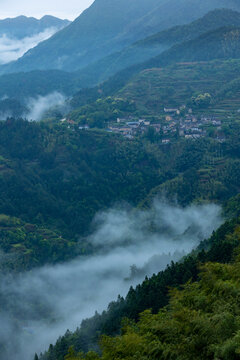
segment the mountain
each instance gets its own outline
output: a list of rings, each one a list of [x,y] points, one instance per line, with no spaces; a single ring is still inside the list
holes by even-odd
[[[240,28],[230,27],[224,27],[219,29],[205,33],[194,39],[174,46],[169,50],[145,63],[144,64],[144,68],[149,68],[168,65],[175,62],[182,62],[207,61],[215,59],[223,59],[240,58]]]
[[[103,96],[107,96],[117,92],[123,88],[135,78],[137,79],[140,74],[145,70],[165,67],[177,63],[189,63],[203,61],[207,62],[216,59],[222,60],[237,59],[240,57],[240,28],[236,27],[224,27],[211,31],[207,32],[192,40],[187,41],[173,46],[159,55],[149,60],[139,64],[133,65],[118,72],[106,81],[101,83],[93,88],[80,90],[73,98],[72,105],[76,107],[83,105],[88,101],[96,100],[99,96],[99,92]],[[145,78],[152,76],[151,72],[145,72]],[[89,77],[86,81],[90,81]]]
[[[65,95],[71,95],[78,90],[80,85],[80,81],[76,77],[74,73],[70,73],[58,70],[40,71],[37,70],[24,73],[25,72],[2,75],[0,78],[0,97],[8,97],[17,99],[22,101],[27,99],[25,98],[35,97],[39,95],[43,96],[52,92],[57,91]]]
[[[67,27],[47,41],[40,44],[36,48],[29,51],[21,60],[7,68],[10,72],[22,70],[27,71],[34,69],[50,69],[54,68],[71,70],[86,65],[91,61],[112,52],[112,47],[117,50],[122,47],[121,43],[121,39],[116,39],[121,33],[124,28],[141,17],[155,7],[159,0],[132,0],[130,4],[127,0],[97,0],[72,23]]]
[[[15,18],[9,18],[0,20],[0,37],[5,35],[10,38],[21,39],[38,34],[49,28],[55,28],[59,30],[65,27],[70,24],[70,20],[63,20],[52,16],[46,15],[39,20],[33,17],[19,16]]]
[[[110,55],[77,72],[78,76],[81,80],[82,87],[92,86],[107,79],[115,73],[129,66],[143,62],[159,54],[168,49],[175,44],[190,40],[195,38],[206,32],[225,26],[240,26],[240,13],[229,9],[217,9],[210,12],[203,17],[189,24],[174,27],[160,32],[137,42],[125,48],[121,51]]]
[[[43,42],[33,49],[29,50],[23,57],[16,62],[1,68],[5,72],[27,71],[35,69],[51,69],[53,68],[71,71],[79,69],[112,53],[120,50],[136,41],[141,39],[156,32],[176,25],[185,24],[194,20],[216,8],[228,8],[236,10],[240,10],[240,3],[236,0],[212,0],[211,2],[205,0],[132,0],[130,3],[126,0],[97,0],[71,24],[60,32],[56,34],[50,39]]]

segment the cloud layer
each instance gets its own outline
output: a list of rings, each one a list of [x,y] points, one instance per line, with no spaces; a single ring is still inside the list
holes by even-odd
[[[18,59],[19,58],[30,49],[34,47],[41,42],[51,37],[59,29],[51,27],[53,28],[49,28],[42,32],[31,37],[26,37],[20,40],[12,38],[10,38],[5,35],[0,37],[0,65],[2,65]]]

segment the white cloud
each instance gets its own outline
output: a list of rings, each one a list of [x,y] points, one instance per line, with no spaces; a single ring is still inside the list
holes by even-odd
[[[30,37],[26,37],[20,40],[13,38],[9,38],[9,37],[5,35],[0,37],[0,65],[3,64],[16,60],[19,58],[26,52],[30,49],[34,47],[41,42],[51,37],[58,29],[53,27],[47,29],[40,33]]]
[[[64,105],[66,98],[65,96],[58,92],[54,92],[45,96],[39,96],[35,98],[30,98],[27,102],[27,108],[29,109],[29,113],[25,116],[28,120],[39,121],[41,120],[45,112],[51,108],[56,107],[60,107]]]

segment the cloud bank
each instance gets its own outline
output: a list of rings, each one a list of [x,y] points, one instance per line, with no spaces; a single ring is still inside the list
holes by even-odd
[[[149,211],[137,211],[121,208],[116,208],[97,215],[94,224],[94,231],[89,238],[95,247],[95,255],[78,258],[71,262],[55,266],[48,266],[26,273],[12,276],[8,275],[0,277],[0,340],[6,343],[7,350],[4,360],[32,360],[34,353],[46,350],[50,343],[54,343],[59,336],[64,334],[67,329],[73,330],[80,324],[82,319],[94,315],[96,310],[100,312],[106,308],[109,302],[117,298],[118,294],[125,296],[130,286],[135,285],[145,277],[147,271],[149,275],[163,269],[172,259],[176,260],[184,254],[189,252],[203,239],[209,237],[213,230],[221,224],[220,208],[215,205],[193,206],[183,209],[177,206],[172,206],[157,200]],[[131,276],[130,268],[134,263],[138,268],[145,269],[137,279]]]
[[[30,49],[34,47],[41,42],[49,38],[60,29],[53,27],[47,29],[42,32],[31,37],[26,37],[20,40],[13,38],[9,38],[8,36],[4,35],[0,37],[0,65],[2,65],[18,59],[19,58]]]

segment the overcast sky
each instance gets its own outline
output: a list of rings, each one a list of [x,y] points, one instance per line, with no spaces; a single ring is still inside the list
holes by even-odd
[[[62,18],[67,18],[72,20],[76,18],[83,10],[89,7],[94,0],[32,0],[0,0],[0,7],[1,9],[0,14],[0,18],[3,19],[7,17],[15,17],[20,15],[33,16],[39,18],[45,15],[53,15]]]

